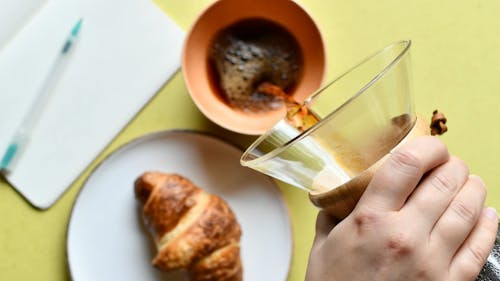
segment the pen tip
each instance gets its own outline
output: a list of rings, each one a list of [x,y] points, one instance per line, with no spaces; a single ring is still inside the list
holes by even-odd
[[[82,24],[83,20],[83,18],[80,18],[79,20],[74,26],[71,32],[72,36],[77,36]]]

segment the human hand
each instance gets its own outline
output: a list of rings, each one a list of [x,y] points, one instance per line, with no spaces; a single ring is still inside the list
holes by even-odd
[[[339,223],[323,212],[318,215],[316,236],[311,252],[306,277],[307,281],[347,280],[358,281],[398,281],[403,280],[448,281],[475,280],[493,246],[498,226],[498,219],[495,209],[483,208],[486,192],[485,186],[479,177],[470,175],[466,164],[461,160],[450,155],[444,144],[434,137],[415,138],[394,151],[374,176],[352,213]]]

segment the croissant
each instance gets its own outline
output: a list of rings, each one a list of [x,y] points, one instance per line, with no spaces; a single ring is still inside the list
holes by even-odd
[[[225,201],[216,195],[210,194],[199,188],[186,178],[176,174],[168,174],[156,172],[146,172],[135,181],[135,195],[142,205],[143,220],[157,247],[157,253],[151,263],[160,270],[169,271],[184,269],[188,271],[192,281],[237,281],[242,280],[242,268],[239,243],[241,235],[241,230],[234,214]]]

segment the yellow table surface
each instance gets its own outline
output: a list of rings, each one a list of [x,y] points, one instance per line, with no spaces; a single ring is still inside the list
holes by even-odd
[[[449,131],[442,138],[452,152],[468,162],[472,172],[483,177],[489,188],[487,204],[500,209],[500,181],[497,158],[500,154],[500,126],[496,124],[500,116],[500,0],[469,0],[465,1],[449,0],[424,0],[412,1],[390,0],[367,1],[355,0],[300,0],[302,4],[317,22],[324,36],[328,58],[328,77],[333,78],[367,55],[392,42],[402,39],[413,39],[412,58],[416,108],[419,113],[430,117],[433,110],[437,108],[444,112],[448,118]],[[208,121],[197,109],[189,97],[181,74],[177,73],[140,113],[88,168],[53,207],[45,211],[34,209],[4,181],[0,182],[0,280],[66,280],[70,278],[66,262],[66,231],[72,205],[85,179],[93,168],[107,155],[124,143],[147,133],[166,129],[185,128],[207,131],[243,146],[248,144],[253,138],[229,132]],[[279,185],[291,210],[294,238],[294,254],[289,280],[303,280],[309,251],[313,239],[316,210],[310,204],[305,193],[285,185]],[[204,0],[156,0],[158,5],[186,30],[201,10],[212,1]]]

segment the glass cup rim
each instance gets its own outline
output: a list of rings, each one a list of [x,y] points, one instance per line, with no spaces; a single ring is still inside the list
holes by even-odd
[[[273,130],[274,127],[263,134],[248,147],[240,158],[240,164],[243,166],[254,166],[254,164],[267,160],[274,157],[309,135],[315,131],[325,123],[335,116],[337,112],[349,104],[360,96],[371,86],[378,81],[391,69],[408,53],[412,43],[411,40],[401,40],[392,43],[368,56],[364,59],[349,69],[339,76],[335,78],[310,95],[302,104],[306,105],[314,100],[316,97],[333,84],[343,78],[354,70],[368,61],[392,48],[402,45],[405,47],[395,56],[395,58],[388,64],[369,81],[354,94],[319,122],[315,124],[310,128],[291,139],[282,145],[256,158],[249,160],[245,160],[252,151],[266,139]],[[282,118],[279,122],[283,120]]]

